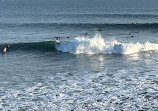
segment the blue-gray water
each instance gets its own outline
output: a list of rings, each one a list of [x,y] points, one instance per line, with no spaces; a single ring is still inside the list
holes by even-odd
[[[10,47],[5,54],[0,54],[0,110],[6,111],[7,110],[26,110],[30,111],[32,110],[61,111],[87,111],[92,110],[96,111],[129,110],[151,110],[155,111],[158,110],[158,41],[158,2],[155,0],[139,0],[139,4],[137,0],[51,0],[0,0],[0,47],[1,49],[9,43]],[[61,36],[60,44],[55,44],[55,36]],[[98,31],[99,26],[103,31]]]

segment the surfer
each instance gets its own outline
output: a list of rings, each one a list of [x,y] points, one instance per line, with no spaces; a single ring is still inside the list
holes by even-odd
[[[98,31],[102,31],[102,30],[99,26]]]
[[[56,43],[59,44],[60,42],[59,38],[60,40],[60,35],[59,37],[55,37],[56,39]]]
[[[85,33],[85,35],[88,35],[88,33]]]
[[[8,45],[4,47],[1,52],[3,53],[1,54],[6,53],[7,49],[11,46]]]
[[[57,41],[58,40],[60,39],[60,35],[59,37],[55,37]]]

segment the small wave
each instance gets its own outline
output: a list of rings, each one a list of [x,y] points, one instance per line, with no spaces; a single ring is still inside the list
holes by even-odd
[[[55,41],[46,41],[42,42],[38,42],[26,43],[20,43],[8,44],[12,47],[9,48],[9,51],[16,51],[20,50],[25,51],[36,51],[34,50],[39,51],[55,51],[56,50],[55,47]],[[6,44],[1,44],[0,46],[1,50],[5,45]]]
[[[93,38],[79,37],[75,38],[75,40],[70,42],[62,42],[58,45],[56,47],[57,50],[59,51],[72,53],[77,54],[85,53],[86,54],[131,54],[140,52],[144,52],[154,50],[158,50],[158,44],[154,43],[147,42],[143,43],[121,43],[117,41],[109,42],[105,41],[100,34],[96,34]]]
[[[12,23],[11,24],[7,23],[0,23],[1,27],[7,27],[11,28],[20,27],[24,27],[31,28],[29,27],[33,28],[32,27],[38,28],[36,27],[41,28],[46,28],[55,27],[59,28],[57,27],[68,28],[66,27],[70,28],[74,28],[78,27],[76,28],[88,29],[86,28],[90,29],[90,28],[92,29],[100,27],[104,29],[108,28],[109,30],[109,28],[124,29],[124,28],[131,29],[131,28],[134,29],[157,29],[158,27],[158,23],[134,23],[130,22],[132,23],[16,23],[18,24],[14,23],[16,24]]]

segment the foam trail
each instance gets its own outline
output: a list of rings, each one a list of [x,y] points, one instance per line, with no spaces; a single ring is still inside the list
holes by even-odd
[[[158,44],[156,43],[152,43],[148,42],[142,43],[136,42],[138,43],[121,43],[115,40],[116,41],[110,42],[106,41],[102,38],[100,34],[96,34],[93,38],[82,37],[78,37],[74,39],[76,40],[69,42],[62,42],[58,45],[56,47],[57,50],[59,51],[72,53],[77,54],[83,53],[88,54],[131,54],[140,52],[144,52],[152,50],[158,50]]]

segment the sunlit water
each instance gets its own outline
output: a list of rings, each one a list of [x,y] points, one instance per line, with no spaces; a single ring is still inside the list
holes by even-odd
[[[131,111],[136,110],[149,110],[158,111],[158,51],[158,31],[157,33],[158,26],[157,22],[158,16],[158,10],[156,1],[153,0],[149,3],[145,0],[142,4],[135,1],[128,3],[129,2],[102,0],[97,1],[99,2],[89,0],[85,2],[77,1],[72,1],[66,2],[61,0],[57,1],[18,1],[5,0],[0,2],[0,48],[3,48],[7,43],[11,46],[6,53],[0,55],[0,110],[11,110],[15,111],[17,110],[60,111],[87,111],[91,110],[98,111],[127,110]],[[55,36],[61,36],[60,44],[54,44]],[[100,26],[103,31],[97,31]]]

